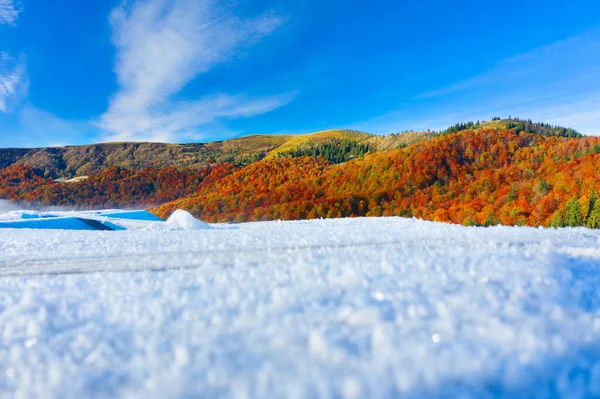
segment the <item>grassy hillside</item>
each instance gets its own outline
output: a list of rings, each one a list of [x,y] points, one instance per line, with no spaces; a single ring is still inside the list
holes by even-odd
[[[280,154],[293,152],[299,149],[304,149],[312,146],[344,140],[356,142],[364,142],[375,136],[362,132],[350,130],[328,130],[314,133],[298,135],[293,136],[284,144],[275,149],[268,154],[267,158],[274,158]]]

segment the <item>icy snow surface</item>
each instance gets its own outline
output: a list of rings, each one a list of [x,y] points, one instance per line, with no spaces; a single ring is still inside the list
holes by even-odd
[[[111,210],[89,211],[48,211],[42,212],[38,211],[14,210],[9,208],[4,212],[0,214],[0,229],[11,228],[46,229],[79,230],[99,230],[98,226],[102,230],[123,230],[141,228],[146,228],[164,221],[146,210]],[[194,225],[196,223],[204,225],[206,224],[195,219],[189,213],[182,211],[175,211],[184,213],[183,218],[180,214],[179,219],[183,219],[188,224]],[[171,229],[185,229],[187,225],[180,226],[181,223],[172,223]],[[0,212],[7,206],[0,201]]]
[[[432,397],[600,397],[600,233],[582,228],[555,230],[501,227],[471,228],[397,218],[359,219],[212,225],[210,230],[172,231],[155,222],[126,231],[53,231],[8,229],[0,231],[0,397],[82,398],[87,397],[174,398],[179,397],[293,398]]]

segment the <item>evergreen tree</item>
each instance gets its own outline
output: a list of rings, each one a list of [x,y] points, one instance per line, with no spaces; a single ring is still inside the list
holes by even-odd
[[[577,194],[566,204],[566,215],[565,222],[566,226],[573,227],[583,226],[583,218],[580,205],[578,199]]]
[[[595,207],[596,203],[596,194],[594,189],[591,189],[588,200],[586,213],[585,218],[585,222],[587,223]]]
[[[596,229],[600,229],[600,201],[596,201],[593,208],[588,217],[586,222],[586,226],[589,228]]]
[[[541,179],[540,184],[539,182],[538,188],[539,192],[544,195],[548,193],[552,188],[552,186],[548,183],[546,179]]]
[[[508,202],[512,202],[516,200],[518,197],[516,190],[516,184],[513,184],[510,191],[507,196],[507,200]]]
[[[565,227],[565,212],[559,209],[553,214],[552,218],[549,222],[547,227],[559,228],[564,227]]]
[[[305,156],[316,157],[321,156],[331,163],[337,164],[346,162],[352,159],[361,157],[372,150],[368,143],[359,143],[355,141],[346,139],[333,139],[328,142],[313,144],[303,147],[297,148],[293,150],[279,154],[282,157],[301,157]]]
[[[484,226],[487,227],[493,226],[497,224],[497,222],[492,213],[488,213],[486,220],[484,222]]]
[[[466,218],[465,218],[463,222],[463,225],[469,227],[475,226],[476,225],[472,217],[470,216]]]

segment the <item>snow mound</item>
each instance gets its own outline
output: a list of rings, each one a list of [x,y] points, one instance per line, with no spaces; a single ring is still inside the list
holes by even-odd
[[[187,231],[200,230],[210,229],[210,226],[206,223],[199,220],[193,217],[189,212],[182,210],[176,210],[169,218],[166,222],[166,225],[170,228],[179,229]]]

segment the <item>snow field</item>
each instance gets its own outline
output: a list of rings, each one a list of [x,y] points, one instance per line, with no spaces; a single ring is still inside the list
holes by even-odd
[[[102,397],[289,397],[293,398],[432,397],[600,397],[600,234],[586,229],[549,230],[511,227],[471,228],[396,218],[356,219],[214,225],[209,229],[193,231],[169,231],[152,224],[145,229],[112,232],[80,231],[3,230],[0,236],[0,396],[59,398]]]

